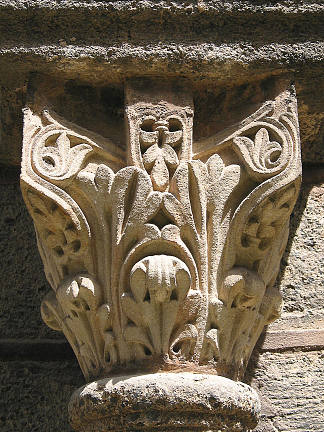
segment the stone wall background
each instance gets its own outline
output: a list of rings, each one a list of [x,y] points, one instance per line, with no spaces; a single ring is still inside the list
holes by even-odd
[[[287,249],[282,262],[279,280],[284,302],[282,318],[268,327],[266,335],[261,337],[251,359],[246,379],[255,389],[259,389],[263,407],[262,419],[257,432],[307,432],[324,430],[324,310],[324,267],[324,183],[314,184],[306,182],[311,179],[312,168],[304,164],[304,181],[300,195],[291,219],[291,234]]]
[[[123,95],[121,89],[125,78],[138,74],[188,78],[196,95],[195,132],[197,138],[238,120],[243,108],[251,112],[258,103],[271,97],[276,77],[285,76],[294,81],[298,97],[304,172],[302,191],[291,220],[291,236],[278,279],[284,298],[284,311],[281,319],[271,325],[261,337],[251,359],[245,380],[261,392],[263,406],[262,419],[256,432],[324,432],[324,207],[324,25],[324,6],[322,0],[198,1],[167,0],[163,1],[113,1],[5,0],[0,2],[0,84],[1,90],[0,139],[0,432],[71,432],[67,418],[67,403],[73,390],[83,384],[83,378],[71,349],[59,333],[52,331],[42,323],[39,311],[41,300],[48,290],[36,244],[32,222],[25,208],[19,189],[19,170],[22,130],[22,109],[27,102],[41,103],[34,95],[36,89],[45,96],[62,116],[121,144],[120,128],[123,122]],[[215,119],[206,127],[206,121],[213,113]]]

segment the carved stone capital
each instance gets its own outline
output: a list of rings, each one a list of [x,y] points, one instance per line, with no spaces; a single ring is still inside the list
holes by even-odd
[[[34,220],[38,243],[47,278],[53,290],[42,302],[42,315],[45,322],[54,329],[63,331],[74,351],[87,381],[98,380],[75,393],[69,406],[73,428],[80,431],[155,430],[240,431],[255,427],[259,404],[256,394],[247,386],[234,381],[242,379],[249,357],[264,326],[280,316],[280,292],[274,285],[288,237],[289,218],[298,194],[301,171],[299,134],[295,94],[290,90],[283,91],[272,101],[266,101],[256,112],[228,130],[195,143],[192,134],[194,108],[190,92],[178,84],[157,82],[149,86],[139,82],[126,86],[126,118],[128,138],[125,152],[110,142],[92,140],[89,134],[45,111],[39,114],[26,107],[25,113],[21,187],[27,207]]]

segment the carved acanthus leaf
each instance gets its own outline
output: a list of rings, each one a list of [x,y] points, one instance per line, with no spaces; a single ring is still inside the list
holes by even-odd
[[[219,360],[218,370],[223,374],[241,378],[252,350],[264,326],[277,316],[281,297],[277,289],[273,288],[280,262],[288,237],[288,221],[297,197],[300,183],[300,156],[297,119],[291,114],[296,112],[294,102],[288,99],[287,106],[288,115],[281,115],[280,120],[269,118],[257,121],[261,127],[255,134],[254,142],[239,138],[233,138],[235,152],[239,148],[240,157],[248,174],[256,183],[252,184],[235,204],[230,202],[232,216],[229,220],[227,233],[217,271],[217,283],[219,300],[223,302],[218,319],[219,333],[218,338]],[[281,144],[269,141],[268,130],[276,131],[277,137],[282,137]],[[247,134],[249,130],[255,131],[255,122],[249,127],[245,126],[243,134]],[[272,127],[267,130],[263,127],[266,122]],[[237,190],[243,193],[239,182]],[[242,179],[244,180],[246,174],[242,172]]]

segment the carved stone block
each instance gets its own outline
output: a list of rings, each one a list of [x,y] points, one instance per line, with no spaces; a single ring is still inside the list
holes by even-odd
[[[159,426],[168,430],[186,427],[186,423],[176,420],[187,412],[193,412],[187,423],[188,430],[243,430],[255,421],[257,410],[248,409],[236,426],[228,420],[253,399],[257,407],[257,396],[239,385],[215,376],[220,375],[236,380],[242,378],[252,350],[264,326],[279,316],[281,296],[274,284],[288,236],[289,217],[297,198],[301,171],[296,97],[291,89],[284,91],[273,101],[267,101],[250,117],[217,135],[193,144],[192,133],[194,108],[190,92],[179,84],[158,82],[150,84],[136,81],[126,88],[126,116],[128,142],[126,154],[111,142],[95,141],[86,133],[45,111],[39,114],[26,107],[21,183],[25,202],[34,220],[38,243],[47,278],[53,289],[42,303],[42,318],[52,328],[63,331],[74,351],[87,380],[119,375],[124,377],[96,383],[96,393],[87,392],[93,383],[77,394],[71,403],[71,419],[77,430],[151,430]],[[212,404],[202,410],[201,419],[193,421],[196,403],[175,398],[175,414],[165,415],[174,402],[170,395],[165,396],[163,410],[152,394],[152,415],[148,414],[146,402],[138,408],[130,389],[133,382],[140,394],[153,386],[159,394],[163,380],[177,395],[186,384],[193,391],[198,374],[209,374],[216,387],[235,388],[236,400],[229,409],[226,397],[216,407]],[[199,387],[197,398],[213,398],[212,385]],[[125,424],[116,429],[115,416],[118,408]],[[123,392],[118,407],[111,400],[116,392]],[[128,374],[131,381],[123,386],[116,384]],[[93,399],[97,396],[101,409],[93,408]],[[226,419],[222,424],[213,418],[217,414]],[[124,403],[131,404],[124,416]],[[84,406],[78,419],[81,401]],[[131,378],[135,372],[144,375]]]

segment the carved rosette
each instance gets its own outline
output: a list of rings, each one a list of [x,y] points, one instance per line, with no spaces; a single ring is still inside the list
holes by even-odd
[[[105,377],[123,370],[162,371],[207,371],[236,380],[242,378],[252,350],[264,326],[278,317],[280,312],[280,293],[274,285],[287,240],[289,220],[299,189],[301,170],[296,102],[294,94],[287,90],[230,131],[197,143],[192,143],[193,105],[187,93],[153,92],[149,89],[129,87],[127,94],[126,113],[128,130],[127,156],[111,143],[97,143],[45,112],[40,115],[27,108],[25,112],[23,154],[21,184],[25,202],[34,220],[38,243],[47,278],[53,290],[42,302],[43,320],[52,328],[63,331],[74,350],[86,379]]]

